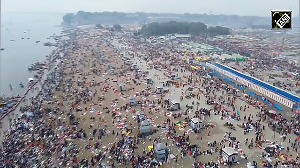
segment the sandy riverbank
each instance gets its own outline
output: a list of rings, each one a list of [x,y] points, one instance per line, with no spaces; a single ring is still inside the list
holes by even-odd
[[[78,166],[79,161],[83,166],[86,158],[92,167],[98,167],[95,165],[103,164],[122,168],[129,167],[133,164],[148,165],[153,162],[156,154],[147,148],[159,142],[166,145],[170,153],[163,167],[192,167],[195,161],[205,163],[211,162],[210,165],[217,163],[219,151],[223,146],[230,146],[225,140],[230,136],[237,139],[236,145],[248,156],[248,160],[240,158],[239,162],[231,167],[246,167],[247,162],[255,160],[259,165],[263,159],[261,155],[263,151],[257,147],[248,148],[245,142],[246,138],[255,140],[255,131],[245,134],[243,129],[236,126],[242,123],[245,116],[254,121],[260,120],[256,115],[260,110],[250,106],[244,111],[240,111],[240,121],[229,118],[221,119],[221,116],[213,113],[214,104],[209,106],[206,102],[209,97],[215,97],[215,101],[222,96],[234,100],[233,96],[215,85],[221,82],[217,79],[207,79],[192,73],[185,67],[183,62],[175,62],[170,57],[168,61],[161,61],[158,69],[150,69],[148,62],[140,58],[140,53],[147,53],[146,46],[139,46],[139,41],[121,34],[118,38],[123,38],[123,45],[131,46],[135,56],[131,56],[134,63],[143,71],[149,71],[139,77],[138,72],[130,71],[130,66],[125,65],[119,50],[120,43],[107,37],[99,32],[99,37],[90,39],[88,35],[79,35],[66,49],[65,57],[57,69],[60,76],[54,83],[59,83],[57,87],[46,89],[45,93],[52,93],[48,96],[53,99],[52,103],[44,103],[41,107],[42,118],[34,119],[39,123],[32,127],[35,133],[27,135],[27,139],[21,141],[27,145],[29,137],[42,140],[36,142],[35,148],[40,154],[39,159],[41,165],[55,165],[62,164],[62,167]],[[139,124],[136,118],[136,111],[143,111],[151,124],[152,130],[157,130],[153,134],[144,138],[139,137]],[[193,118],[201,107],[211,113],[202,115],[203,124],[208,126],[197,134],[188,126],[189,118]],[[180,78],[178,87],[174,85],[162,87],[169,92],[162,94],[156,94],[156,86],[162,86],[164,82],[172,80],[168,75],[167,71]],[[265,126],[264,138],[278,143],[282,141],[279,134],[275,133],[275,139],[273,133],[266,122],[261,122],[261,126]],[[180,102],[182,108],[171,113],[167,109],[166,100],[176,100]],[[185,99],[185,91],[193,85],[199,91],[198,98]],[[129,97],[134,97],[143,104],[129,107]],[[238,99],[233,102],[236,108],[248,106],[244,101]],[[199,156],[193,158],[190,146],[197,146]],[[231,130],[223,125],[227,122],[233,123],[237,130]],[[126,91],[121,91],[119,85],[125,83]],[[147,78],[151,78],[154,82],[153,86],[147,83]],[[114,68],[114,74],[108,70],[108,65]],[[290,142],[284,141],[282,146],[290,146]],[[216,141],[215,146],[209,146],[208,142]],[[291,156],[296,157],[296,152],[290,151]],[[193,110],[188,110],[186,105],[193,106]],[[289,134],[288,138],[295,139],[295,135]],[[180,124],[168,124],[168,120],[175,122]],[[225,104],[223,106],[232,111],[233,109]],[[163,62],[169,65],[164,69]],[[176,119],[172,114],[179,115]],[[126,54],[129,49],[125,49],[124,54]],[[174,135],[174,140],[168,135]],[[163,51],[168,54],[169,50]],[[172,154],[175,158],[171,159]],[[177,139],[181,141],[176,143]]]

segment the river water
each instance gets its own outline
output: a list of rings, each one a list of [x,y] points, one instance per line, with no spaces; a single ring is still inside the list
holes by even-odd
[[[60,35],[62,28],[61,26],[62,18],[64,14],[60,13],[15,13],[10,12],[8,13],[2,13],[1,34],[1,48],[4,48],[4,50],[0,52],[0,95],[4,94],[8,96],[19,94],[23,94],[26,89],[28,78],[33,78],[34,73],[28,71],[28,66],[33,63],[37,61],[44,61],[47,55],[57,47],[44,46],[43,43],[48,42],[52,42],[56,41],[53,38],[49,39],[51,35]],[[24,84],[25,88],[20,88],[19,85],[21,82]],[[12,91],[10,88],[10,83],[12,86]],[[41,41],[37,44],[36,41]]]

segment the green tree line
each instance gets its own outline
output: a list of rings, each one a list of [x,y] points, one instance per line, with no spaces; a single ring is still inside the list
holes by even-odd
[[[200,22],[179,22],[172,21],[168,22],[161,22],[163,23],[153,22],[145,25],[141,27],[140,33],[144,35],[150,35],[148,36],[156,35],[161,36],[159,35],[174,34],[176,33],[181,34],[202,35],[209,35],[213,36],[220,35],[226,35],[230,34],[230,29],[225,27],[217,26],[213,27],[209,27],[205,24]]]

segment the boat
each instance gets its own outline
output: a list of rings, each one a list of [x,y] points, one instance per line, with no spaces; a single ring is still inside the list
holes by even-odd
[[[33,85],[35,80],[32,78],[28,78],[28,88],[29,88]]]
[[[32,66],[28,67],[28,70],[31,71],[36,71],[40,69],[40,68]]]
[[[46,42],[45,44],[44,42],[44,46],[49,46],[53,45],[49,42]]]
[[[43,46],[58,46],[58,44],[57,43],[53,43],[47,42],[43,44],[45,45]]]
[[[16,41],[12,39],[12,40],[9,41]]]
[[[45,69],[47,69],[47,67],[44,67],[47,65],[44,63],[37,62],[33,64],[28,67],[28,70],[31,71],[35,71]]]
[[[22,82],[19,84],[21,88],[24,88],[24,84],[23,86]]]
[[[39,43],[41,41],[36,41],[36,43]]]
[[[13,88],[11,84],[9,84],[10,91],[13,91]]]
[[[0,48],[1,51],[5,50],[3,49],[5,48]]]

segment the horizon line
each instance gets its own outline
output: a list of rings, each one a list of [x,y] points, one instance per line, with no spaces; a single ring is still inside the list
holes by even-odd
[[[128,13],[145,13],[162,14],[190,14],[207,15],[215,15],[215,16],[219,15],[232,16],[249,17],[270,17],[267,15],[262,16],[260,15],[247,15],[229,14],[217,14],[199,13],[191,13],[187,12],[183,13],[177,12],[143,12],[139,11],[133,12],[115,11],[89,11],[79,10],[74,12],[70,12],[54,11],[3,11],[2,9],[2,13],[53,13],[66,14],[71,13],[75,14],[79,11],[94,13],[111,12]],[[300,16],[294,15],[294,18],[300,17]]]

